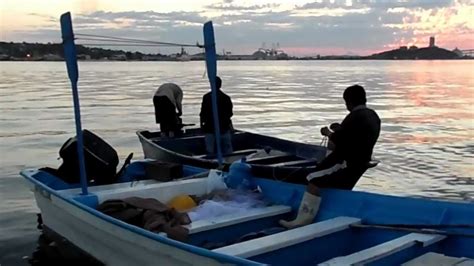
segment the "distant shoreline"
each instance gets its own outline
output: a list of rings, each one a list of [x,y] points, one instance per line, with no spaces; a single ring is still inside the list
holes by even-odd
[[[288,55],[283,53],[257,51],[250,55],[218,54],[216,60],[223,61],[292,61],[296,60],[300,61],[315,60],[319,61],[326,60],[453,60],[474,59],[473,54],[465,54],[460,50],[456,49],[452,51],[435,46],[419,48],[415,46],[402,46],[398,49],[390,50],[366,56],[354,55],[331,55],[325,56],[321,55],[297,57]],[[77,55],[78,60],[87,61],[105,62],[128,61],[174,62],[201,61],[205,59],[204,53],[192,54],[188,54],[183,48],[180,53],[172,54],[146,54],[139,52],[128,52],[121,50],[114,50],[80,45],[76,45]],[[59,43],[50,43],[46,44],[38,43],[26,43],[0,42],[0,61],[25,61],[29,62],[40,61],[63,61],[63,46]]]
[[[352,59],[344,58],[319,59],[313,58],[306,58],[284,59],[219,59],[216,61],[451,61],[470,60],[474,60],[474,57],[462,57],[464,58],[442,59],[385,59],[363,58],[350,58]],[[114,62],[171,62],[182,63],[198,61],[204,61],[204,59],[183,61],[177,60],[109,60],[97,59],[83,60],[79,59],[78,62],[103,62],[105,63]],[[40,59],[42,60],[20,59],[16,59],[12,60],[0,60],[0,62],[58,62],[62,62],[65,60],[48,60]]]

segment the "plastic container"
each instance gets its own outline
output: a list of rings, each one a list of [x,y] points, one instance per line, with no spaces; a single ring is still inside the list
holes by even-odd
[[[234,189],[241,189],[252,190],[257,188],[252,179],[251,170],[251,165],[246,164],[244,160],[239,160],[241,161],[236,161],[232,163],[229,169],[229,172],[225,180],[228,187]]]

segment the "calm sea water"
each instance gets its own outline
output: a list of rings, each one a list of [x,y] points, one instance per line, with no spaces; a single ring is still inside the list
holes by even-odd
[[[341,95],[346,86],[356,83],[363,85],[367,90],[369,105],[379,113],[383,123],[381,135],[374,156],[382,162],[376,168],[368,170],[355,189],[387,194],[474,201],[474,61],[238,61],[234,62],[219,62],[219,73],[223,80],[223,89],[232,97],[234,104],[234,124],[237,128],[292,140],[320,144],[320,127],[342,120],[347,113]],[[27,264],[20,257],[30,255],[34,248],[38,234],[36,227],[36,208],[32,193],[28,191],[17,172],[26,167],[59,166],[58,151],[63,142],[74,134],[72,99],[64,62],[1,62],[0,70],[0,265]],[[132,151],[137,159],[143,156],[135,132],[139,129],[155,129],[152,101],[154,90],[163,82],[175,82],[184,89],[184,123],[197,123],[202,95],[209,89],[204,75],[204,62],[81,62],[79,85],[84,128],[92,130],[109,142],[119,153],[121,160]]]

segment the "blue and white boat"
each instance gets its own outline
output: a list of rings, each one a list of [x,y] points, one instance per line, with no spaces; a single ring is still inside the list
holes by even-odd
[[[72,244],[106,265],[219,265],[223,264],[252,265],[270,264],[281,265],[361,265],[365,264],[382,265],[431,265],[472,265],[474,261],[474,204],[389,196],[369,193],[326,189],[322,191],[322,201],[319,212],[311,224],[290,230],[267,230],[265,234],[255,234],[252,238],[238,242],[233,241],[253,233],[276,227],[280,219],[290,219],[295,215],[305,189],[304,185],[286,183],[253,177],[249,171],[240,171],[246,167],[231,168],[229,174],[222,174],[223,180],[227,177],[240,178],[256,185],[264,198],[272,204],[265,207],[195,221],[186,226],[189,234],[185,241],[179,241],[169,238],[165,233],[154,233],[111,217],[97,210],[98,205],[110,199],[124,199],[130,197],[154,198],[164,203],[182,194],[203,195],[208,193],[209,178],[191,178],[168,182],[149,180],[133,182],[123,176],[120,183],[88,187],[84,167],[78,93],[77,88],[78,73],[70,13],[61,16],[61,22],[68,73],[72,84],[75,110],[81,184],[66,184],[56,177],[40,170],[31,169],[20,172],[34,193],[37,204],[42,214],[44,226],[66,239]],[[216,73],[214,41],[212,23],[208,22],[204,28],[207,69],[211,86],[215,90],[214,78]],[[125,177],[143,175],[144,167],[139,161],[127,167]],[[193,176],[205,170],[184,166],[184,175]],[[202,247],[203,242],[225,243],[219,247],[210,249]],[[218,162],[222,161],[218,148]],[[242,169],[237,172],[232,169]]]
[[[285,265],[359,265],[363,264],[384,265],[433,265],[440,261],[453,262],[445,265],[472,265],[474,257],[474,204],[388,196],[369,193],[326,189],[322,191],[322,202],[320,210],[313,223],[302,227],[269,234],[238,243],[231,241],[250,233],[278,226],[278,220],[291,218],[296,212],[304,190],[305,186],[264,179],[252,178],[266,199],[272,202],[271,206],[250,210],[244,213],[227,215],[197,221],[186,226],[190,232],[187,241],[182,242],[171,239],[162,233],[154,233],[116,219],[96,210],[99,204],[110,199],[121,199],[134,196],[146,198],[154,198],[164,203],[175,196],[185,194],[201,195],[207,193],[208,178],[196,178],[162,183],[152,180],[148,180],[90,187],[88,195],[81,195],[80,188],[66,188],[63,183],[57,190],[61,181],[45,172],[34,170],[23,170],[22,174],[33,191],[42,214],[44,226],[63,237],[82,250],[107,265],[208,265],[227,264],[250,265],[264,264]],[[211,250],[200,247],[202,241],[230,244]],[[137,177],[141,170],[139,161],[128,166]],[[185,167],[185,175],[196,174],[200,169]],[[472,264],[455,264],[462,262]]]

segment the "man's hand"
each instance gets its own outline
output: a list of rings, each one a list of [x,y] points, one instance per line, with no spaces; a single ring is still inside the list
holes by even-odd
[[[329,137],[332,133],[332,131],[327,127],[322,127],[320,131],[323,136],[325,136]]]
[[[338,131],[336,130],[340,129],[341,125],[338,123],[332,123],[329,128],[333,131]]]

